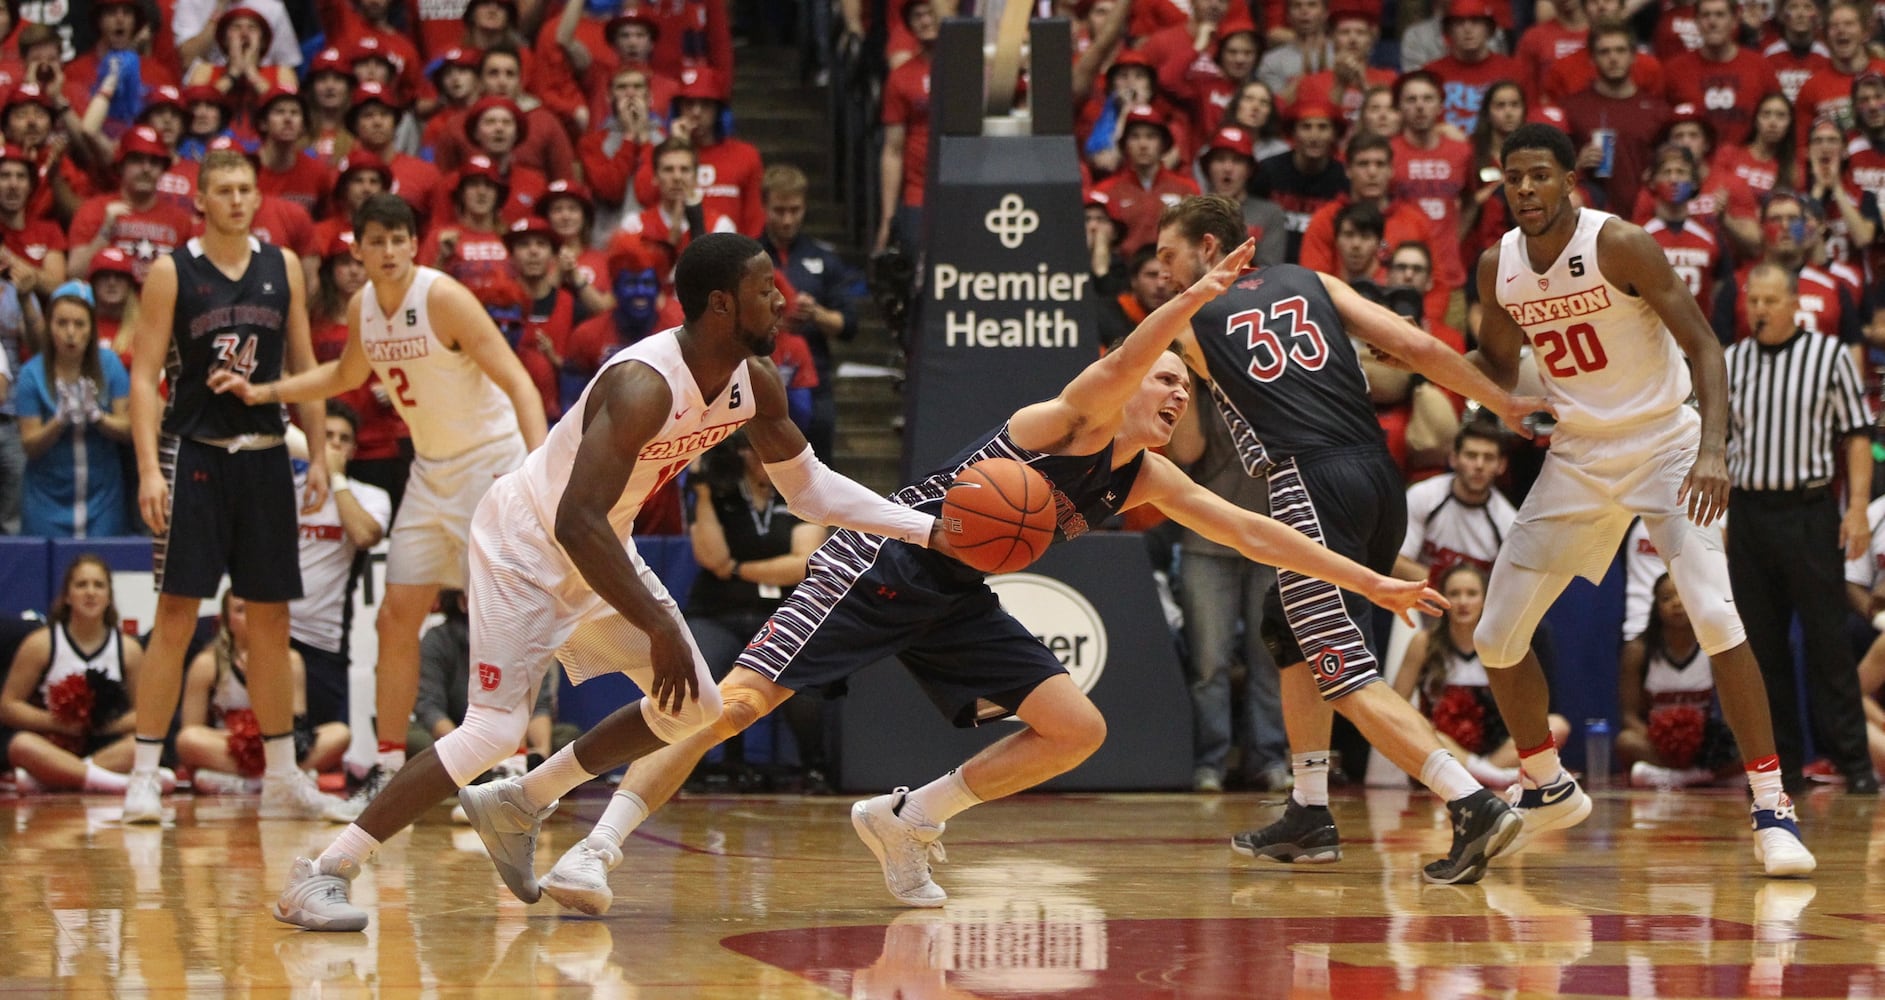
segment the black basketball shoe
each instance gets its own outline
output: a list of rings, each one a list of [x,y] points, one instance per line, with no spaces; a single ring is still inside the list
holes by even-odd
[[[1426,882],[1438,884],[1472,884],[1483,878],[1490,860],[1510,845],[1523,826],[1523,819],[1512,807],[1484,788],[1447,804],[1452,817],[1454,836],[1448,857],[1430,863],[1422,870]]]
[[[1231,846],[1237,854],[1252,858],[1261,858],[1282,863],[1319,864],[1333,863],[1341,859],[1340,837],[1327,805],[1307,806],[1298,803],[1292,795],[1281,818],[1260,830],[1238,833],[1233,836]]]

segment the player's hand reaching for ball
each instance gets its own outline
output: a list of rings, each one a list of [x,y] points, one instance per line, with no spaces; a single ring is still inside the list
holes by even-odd
[[[958,554],[949,541],[949,533],[945,530],[942,519],[938,518],[931,530],[927,547],[931,551],[950,558],[959,558]]]
[[[208,387],[214,392],[234,395],[246,405],[254,406],[263,402],[266,394],[263,389],[254,385],[246,377],[228,369],[218,369],[210,373],[207,380]]]
[[[1724,449],[1703,447],[1678,491],[1677,503],[1686,504],[1689,517],[1696,524],[1706,526],[1725,513],[1729,492],[1729,479]]]
[[[699,696],[693,649],[682,633],[679,625],[667,627],[650,634],[650,654],[654,680],[648,695],[664,713],[672,715],[682,711],[689,700],[697,700]]]
[[[1421,627],[1415,616],[1416,611],[1431,617],[1440,617],[1451,605],[1447,600],[1424,581],[1409,581],[1376,574],[1376,579],[1365,595],[1372,602],[1395,613],[1401,620],[1411,626]]]
[[[1539,431],[1531,419],[1536,414],[1548,414],[1551,422],[1555,422],[1558,416],[1555,405],[1547,398],[1540,396],[1514,396],[1508,394],[1504,400],[1491,404],[1481,403],[1497,415],[1507,428],[1525,438],[1533,439]]]

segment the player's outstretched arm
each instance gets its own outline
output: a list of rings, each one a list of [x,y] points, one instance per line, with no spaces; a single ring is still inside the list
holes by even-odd
[[[1729,484],[1726,456],[1729,398],[1723,349],[1686,284],[1674,271],[1659,245],[1641,228],[1619,220],[1607,221],[1597,236],[1597,260],[1604,278],[1617,287],[1632,291],[1650,304],[1690,361],[1692,381],[1702,424],[1698,456],[1678,492],[1678,501],[1687,504],[1689,515],[1697,524],[1706,525],[1726,512]]]
[[[130,410],[132,441],[139,475],[138,496],[140,515],[154,535],[167,531],[168,487],[162,473],[159,455],[159,437],[163,408],[159,393],[164,364],[170,350],[177,284],[174,260],[167,255],[154,261],[141,292],[138,325],[135,341],[139,346],[133,357],[130,390]]]
[[[1319,275],[1349,331],[1391,361],[1419,373],[1443,387],[1481,403],[1519,433],[1529,436],[1522,423],[1529,414],[1553,409],[1546,400],[1536,397],[1517,397],[1500,387],[1460,354],[1386,307],[1369,301],[1342,282],[1328,275]]]
[[[527,447],[534,451],[547,436],[547,422],[542,398],[521,362],[478,299],[463,285],[448,276],[434,282],[428,291],[428,309],[437,330],[450,331],[456,348],[472,359],[510,400]]]
[[[231,370],[218,370],[210,374],[207,384],[215,392],[233,394],[246,405],[299,404],[333,398],[364,384],[371,373],[371,367],[361,346],[359,309],[362,294],[371,294],[371,285],[353,296],[348,307],[349,337],[340,358],[302,368],[290,363],[291,374],[277,381],[258,384]],[[311,350],[307,360],[312,361]]]
[[[1437,617],[1449,604],[1423,581],[1401,580],[1379,574],[1333,551],[1276,520],[1235,506],[1191,480],[1165,457],[1149,452],[1127,506],[1148,502],[1179,523],[1213,541],[1236,549],[1248,559],[1328,581],[1343,589],[1358,593],[1415,625],[1415,610]]]
[[[1257,244],[1248,239],[1190,286],[1149,314],[1119,346],[1078,374],[1056,398],[1024,407],[1011,418],[1011,433],[1021,447],[1040,448],[1065,442],[1070,436],[1091,430],[1093,438],[1111,439],[1125,407],[1159,358],[1181,334],[1188,333],[1193,315],[1223,293],[1248,265]]]
[[[942,550],[936,517],[893,502],[825,466],[812,451],[798,427],[789,418],[785,391],[778,371],[768,358],[752,358],[747,361],[757,414],[746,428],[747,436],[789,509],[802,520],[877,535]]]
[[[584,413],[564,418],[584,420],[583,433],[555,518],[554,535],[588,585],[631,624],[649,636],[654,683],[648,694],[663,711],[677,712],[698,695],[692,648],[676,620],[661,606],[642,581],[608,516],[625,491],[641,450],[664,426],[673,394],[661,374],[641,363],[616,364],[594,382]]]

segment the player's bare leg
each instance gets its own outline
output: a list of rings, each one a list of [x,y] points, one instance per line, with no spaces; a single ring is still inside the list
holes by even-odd
[[[928,860],[933,852],[940,858],[938,842],[948,819],[981,802],[1015,794],[1076,767],[1101,746],[1107,732],[1103,716],[1067,675],[1060,673],[1041,683],[1024,699],[1015,714],[1027,727],[981,750],[960,767],[915,790],[904,788],[853,804],[852,825],[883,867],[887,887],[896,899],[914,907],[942,906],[948,896],[932,879]]]
[[[344,822],[351,816],[341,801],[322,794],[297,763],[294,742],[294,680],[289,657],[289,614],[286,602],[244,602],[248,633],[248,693],[262,736],[266,760],[260,814],[263,819],[331,819]]]
[[[356,818],[406,763],[406,744],[409,722],[416,700],[420,666],[420,630],[437,601],[438,585],[387,583],[375,624],[378,646],[375,723],[377,746],[375,761],[341,813]]]
[[[162,820],[161,789],[159,767],[162,750],[180,695],[183,677],[183,659],[194,631],[201,602],[198,598],[159,593],[151,636],[133,694],[137,723],[134,762],[124,797],[123,818],[124,823],[157,823]]]
[[[613,899],[606,877],[621,861],[620,845],[649,815],[674,797],[707,752],[776,709],[793,695],[792,691],[745,667],[737,667],[718,685],[723,707],[720,719],[713,725],[682,740],[658,748],[634,760],[590,835],[570,848],[541,882],[544,892],[564,906],[593,915],[607,912]]]
[[[1289,863],[1331,863],[1341,859],[1340,836],[1328,807],[1328,784],[1331,730],[1336,709],[1322,696],[1306,663],[1298,662],[1281,670],[1280,687],[1283,719],[1291,753],[1292,788],[1282,817],[1263,829],[1234,835],[1232,849],[1245,856]]]

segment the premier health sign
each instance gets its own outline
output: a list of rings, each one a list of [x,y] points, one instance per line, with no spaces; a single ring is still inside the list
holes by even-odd
[[[926,196],[925,264],[917,311],[906,426],[905,472],[919,475],[950,457],[973,437],[1001,423],[1020,406],[1055,395],[1080,370],[1100,355],[1095,333],[1092,280],[1085,240],[1077,161],[1065,136],[941,136],[937,170]]]

